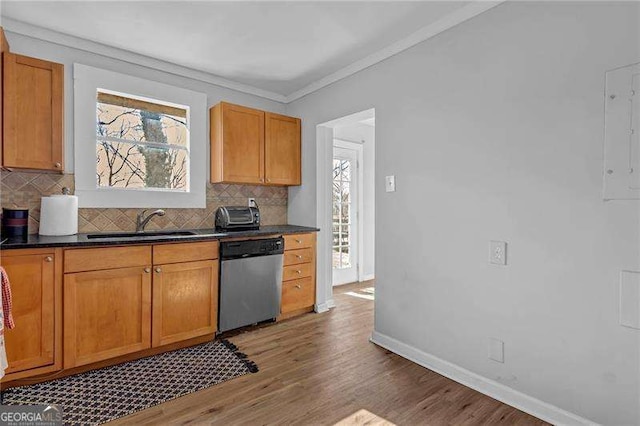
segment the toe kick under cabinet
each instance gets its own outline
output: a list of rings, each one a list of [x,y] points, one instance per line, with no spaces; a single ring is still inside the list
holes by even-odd
[[[64,368],[68,369],[202,336],[213,336],[217,327],[218,267],[218,241],[79,249],[66,249],[64,259],[64,293],[63,300],[64,322]]]
[[[299,234],[285,235],[285,248],[283,266],[283,282],[282,289],[281,318],[286,318],[314,310],[316,291],[315,287],[316,275],[316,234],[311,232],[306,234]]]

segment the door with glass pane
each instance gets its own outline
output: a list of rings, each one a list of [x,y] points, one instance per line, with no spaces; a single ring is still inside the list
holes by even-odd
[[[358,217],[357,210],[358,206],[357,197],[357,155],[356,150],[334,147],[333,172],[332,213],[332,223],[333,241],[332,254],[333,276],[333,285],[339,285],[358,281],[357,248],[357,238],[356,233],[358,228],[356,222]]]

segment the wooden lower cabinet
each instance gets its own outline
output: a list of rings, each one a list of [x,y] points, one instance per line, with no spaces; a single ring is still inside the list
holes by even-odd
[[[153,287],[152,343],[154,347],[160,346],[209,334],[213,334],[217,331],[218,299],[218,260],[207,260],[154,266]]]
[[[64,369],[92,363],[146,349],[151,347],[151,272],[149,267],[131,267],[96,271],[64,274]]]
[[[281,310],[281,318],[285,318],[313,310],[315,303],[316,288],[315,284],[316,278],[316,237],[315,233],[301,234],[285,235],[285,245],[283,273],[282,295]]]
[[[282,304],[284,313],[312,307],[315,302],[315,286],[311,277],[307,277],[305,278],[283,282],[282,297]]]
[[[61,296],[61,252],[53,249],[39,250],[15,250],[2,253],[1,263],[10,277],[12,293],[13,315],[16,327],[10,330],[5,327],[5,346],[9,365],[4,381],[60,370],[62,364],[61,349],[61,320],[60,316]]]

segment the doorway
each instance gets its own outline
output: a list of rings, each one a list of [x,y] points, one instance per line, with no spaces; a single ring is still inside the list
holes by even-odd
[[[359,267],[361,260],[359,255],[361,250],[362,242],[360,238],[360,228],[362,181],[361,170],[363,147],[359,144],[338,139],[334,139],[333,152],[332,218],[332,286],[341,285],[360,281],[360,272]]]
[[[320,124],[316,126],[316,173],[317,193],[316,197],[318,233],[317,244],[317,300],[316,311],[322,312],[335,306],[333,298],[333,285],[338,285],[373,280],[375,265],[375,109],[369,109]],[[357,151],[362,151],[359,159]]]

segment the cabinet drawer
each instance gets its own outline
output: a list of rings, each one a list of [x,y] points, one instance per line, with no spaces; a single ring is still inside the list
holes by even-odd
[[[314,234],[311,233],[307,234],[300,234],[284,235],[285,243],[285,250],[291,250],[303,248],[312,247],[314,242]]]
[[[206,241],[204,242],[172,243],[153,246],[153,264],[165,264],[218,259],[219,243],[216,241]]]
[[[140,266],[151,266],[151,246],[129,246],[127,247],[107,247],[65,250],[64,255],[64,273],[89,271],[131,267]]]
[[[315,287],[311,277],[310,277],[288,281],[283,283],[281,312],[286,313],[308,307],[313,306],[315,302]]]
[[[284,266],[283,271],[283,281],[293,280],[305,277],[312,277],[312,263],[304,263],[306,264],[301,264]]]
[[[284,266],[311,262],[313,258],[313,253],[311,248],[304,248],[306,249],[289,250],[284,253]]]

